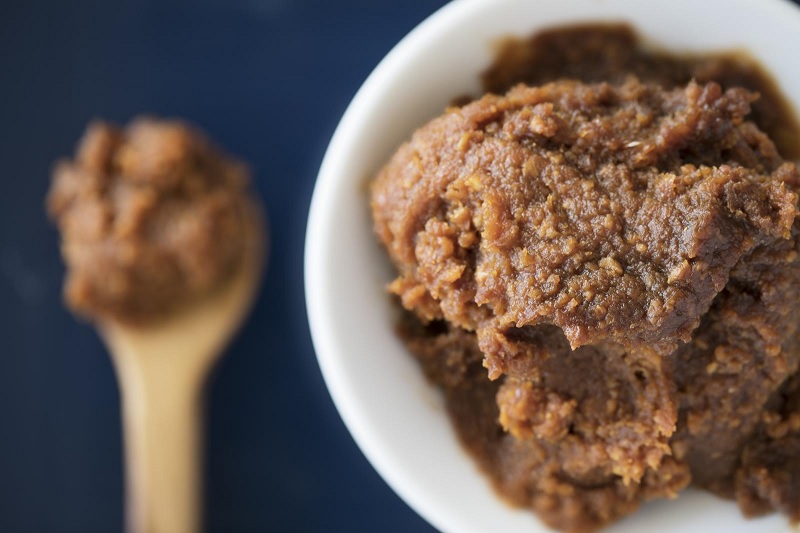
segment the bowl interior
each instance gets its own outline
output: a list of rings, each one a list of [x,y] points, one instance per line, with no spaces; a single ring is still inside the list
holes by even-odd
[[[393,274],[372,233],[365,184],[414,129],[439,113],[454,96],[479,92],[479,74],[491,63],[496,42],[505,36],[526,36],[545,27],[583,22],[627,21],[655,45],[675,51],[747,50],[773,74],[790,101],[800,108],[800,69],[796,69],[796,51],[800,49],[800,10],[782,0],[737,0],[698,2],[692,0],[573,0],[561,2],[523,0],[458,0],[437,12],[401,41],[368,78],[347,110],[331,142],[321,168],[312,202],[306,241],[306,296],[313,341],[327,386],[347,427],[371,463],[402,498],[437,528],[448,531],[546,531],[531,513],[504,505],[459,444],[450,425],[441,396],[425,380],[415,361],[410,357],[394,333],[395,308],[383,289]],[[703,530],[737,532],[775,532],[789,528],[779,515],[752,521],[743,521],[736,505],[690,489],[675,502],[655,502],[608,530],[618,532]]]

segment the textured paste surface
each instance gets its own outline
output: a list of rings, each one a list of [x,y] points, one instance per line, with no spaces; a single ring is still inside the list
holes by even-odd
[[[549,525],[568,531],[590,531],[635,510],[643,499],[673,496],[690,482],[738,500],[747,516],[778,509],[800,519],[800,413],[796,412],[800,291],[799,226],[796,222],[799,179],[795,164],[786,160],[749,114],[759,95],[740,87],[723,87],[715,82],[668,83],[662,80],[682,62],[630,54],[605,70],[610,82],[562,79],[537,86],[517,85],[501,96],[492,94],[447,111],[418,130],[392,157],[371,185],[371,205],[376,232],[400,274],[390,287],[409,312],[402,330],[432,380],[443,387],[460,437],[510,501],[532,507]],[[584,54],[631,36],[626,29],[574,30],[586,35]],[[637,59],[642,77],[608,73]],[[600,76],[587,65],[588,78]]]

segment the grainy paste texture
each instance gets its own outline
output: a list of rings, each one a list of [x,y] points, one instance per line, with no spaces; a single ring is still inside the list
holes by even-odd
[[[72,310],[87,317],[137,323],[155,319],[216,288],[234,273],[242,260],[246,224],[250,215],[248,208],[249,175],[244,165],[220,152],[198,131],[179,121],[138,118],[124,129],[102,122],[91,123],[80,143],[74,160],[60,161],[55,168],[46,207],[61,231],[63,256],[68,268],[65,286],[65,299]]]
[[[400,330],[430,378],[444,390],[451,415],[461,439],[506,499],[531,508],[550,526],[570,532],[592,531],[634,511],[647,499],[671,498],[690,483],[736,500],[747,517],[778,510],[800,520],[800,346],[800,275],[798,205],[797,131],[778,92],[751,61],[731,56],[680,58],[643,50],[629,28],[613,26],[562,29],[510,44],[484,78],[490,94],[447,111],[418,130],[392,157],[372,183],[371,204],[375,230],[400,275],[389,287],[407,311]]]

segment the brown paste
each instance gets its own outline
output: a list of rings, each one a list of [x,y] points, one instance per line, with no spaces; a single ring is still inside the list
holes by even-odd
[[[198,131],[179,121],[138,118],[124,129],[102,122],[91,123],[80,143],[74,160],[60,162],[56,165],[47,202],[48,211],[59,227],[62,239],[62,253],[68,268],[65,286],[65,299],[72,310],[88,317],[138,323],[155,318],[213,289],[228,279],[240,264],[244,248],[244,229],[248,212],[249,176],[244,166],[219,151]]]
[[[458,435],[508,500],[533,509],[549,526],[576,532],[593,530],[634,511],[645,500],[674,496],[690,483],[737,500],[747,517],[778,510],[800,520],[800,410],[798,325],[800,317],[800,225],[797,208],[800,176],[791,158],[798,152],[797,128],[777,90],[752,62],[731,56],[680,58],[644,51],[626,26],[559,29],[508,45],[485,78],[490,93],[429,122],[396,152],[372,183],[371,203],[376,232],[400,274],[390,287],[409,312],[401,329],[430,378],[444,389]]]

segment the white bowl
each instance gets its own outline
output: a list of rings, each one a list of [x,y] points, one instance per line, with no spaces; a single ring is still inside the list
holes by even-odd
[[[350,104],[333,137],[321,167],[310,210],[305,253],[305,281],[308,312],[314,344],[325,380],[340,414],[360,448],[379,473],[408,504],[438,529],[452,532],[547,531],[530,511],[512,509],[501,501],[458,442],[446,414],[441,396],[424,378],[418,366],[394,333],[395,310],[384,289],[393,273],[372,232],[365,184],[414,129],[438,114],[456,96],[479,91],[479,74],[491,63],[493,46],[499,38],[511,35],[523,36],[556,25],[595,21],[627,21],[652,42],[675,51],[746,49],[765,65],[794,104],[800,109],[800,69],[796,58],[800,48],[800,10],[783,0],[456,0],[428,18],[399,43],[374,70]],[[674,502],[655,502],[609,529],[614,532],[642,532],[693,531],[774,533],[790,529],[780,515],[746,522],[734,504],[691,489]]]

